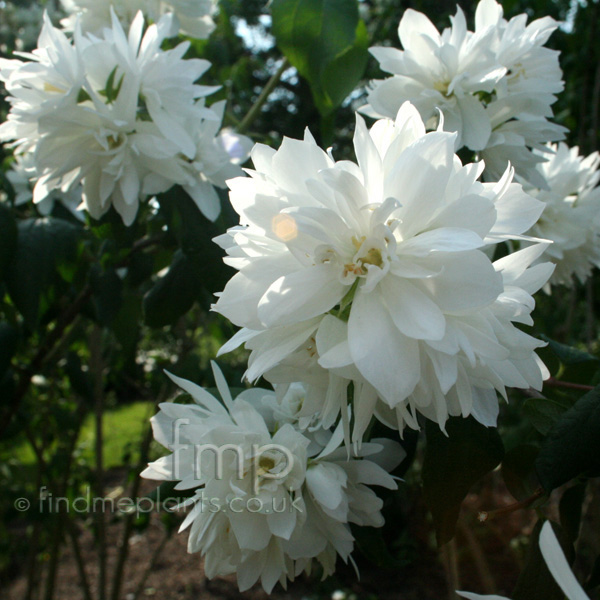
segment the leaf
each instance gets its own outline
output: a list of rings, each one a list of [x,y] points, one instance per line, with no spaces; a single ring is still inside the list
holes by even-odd
[[[515,499],[522,501],[532,496],[539,484],[535,475],[534,466],[535,460],[539,452],[539,447],[532,444],[519,444],[506,453],[501,466],[502,475],[509,491]]]
[[[9,323],[3,322],[0,325],[0,378],[4,376],[5,372],[9,368],[12,358],[16,352],[18,339],[18,330]]]
[[[548,346],[556,355],[564,365],[572,365],[592,361],[599,362],[598,358],[583,350],[560,343],[550,339],[545,336],[540,336],[548,342]]]
[[[331,113],[355,87],[364,72],[368,56],[368,38],[365,25],[359,19],[358,0],[273,0],[271,7],[273,23],[272,30],[279,48],[298,71],[309,82],[315,103],[320,113],[325,116]]]
[[[432,513],[439,545],[449,542],[454,535],[461,504],[472,486],[482,477],[497,466],[503,458],[504,448],[497,429],[484,427],[472,417],[467,418],[453,417],[446,422],[447,437],[440,429],[438,425],[430,421],[426,422],[426,434],[427,442],[422,473],[425,502]]]
[[[357,546],[364,556],[377,567],[385,569],[391,569],[398,568],[402,563],[390,553],[383,536],[381,528],[368,527],[362,526],[351,526],[353,536],[354,536]]]
[[[2,280],[8,267],[14,256],[17,245],[18,230],[14,219],[8,207],[0,204],[0,280]]]
[[[544,490],[548,493],[581,474],[588,474],[594,476],[600,474],[600,386],[598,386],[578,400],[570,409],[566,411],[551,430],[543,444],[535,464],[536,471]]]
[[[180,317],[190,310],[197,298],[202,288],[198,273],[193,262],[179,249],[174,255],[173,261],[167,273],[157,281],[153,287],[145,294],[143,301],[143,308],[146,325],[157,328],[172,324]]]
[[[90,271],[90,282],[93,294],[92,301],[99,322],[103,325],[110,326],[114,320],[120,309],[122,301],[122,282],[114,268],[109,268],[103,272],[99,266],[95,265]]]
[[[539,536],[543,521],[538,521],[530,539],[530,546],[525,566],[518,580],[516,587],[511,596],[512,600],[564,600],[564,595],[556,583],[545,562],[539,548]],[[566,541],[564,534],[558,525],[552,523],[554,531],[568,560],[573,554],[572,546]]]
[[[72,390],[80,396],[91,403],[94,397],[93,390],[93,384],[89,372],[83,370],[81,360],[76,352],[70,351],[67,356],[65,367],[65,372],[69,380]]]
[[[77,244],[82,232],[81,228],[61,219],[52,218],[28,219],[18,223],[18,243],[14,259],[11,263],[6,278],[7,289],[12,300],[30,327],[35,327],[39,320],[42,297],[51,285],[60,279],[60,270],[62,263],[76,263]]]
[[[565,397],[561,397],[555,394],[552,398],[528,398],[523,404],[523,411],[535,429],[539,431],[542,435],[547,435],[554,425],[568,409],[573,406],[573,401]]]
[[[579,483],[571,487],[564,492],[561,498],[559,506],[560,520],[561,525],[573,544],[577,541],[581,524],[582,508],[586,490],[588,484],[584,483]]]
[[[367,64],[369,41],[366,25],[363,21],[359,21],[356,31],[354,44],[335,58],[331,63],[324,67],[321,77],[321,84],[326,97],[331,105],[332,109],[342,104],[346,97],[353,91],[364,72]]]

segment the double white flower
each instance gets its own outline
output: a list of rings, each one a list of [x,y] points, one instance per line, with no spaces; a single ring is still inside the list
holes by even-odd
[[[83,31],[100,34],[104,28],[111,26],[111,6],[124,28],[128,29],[140,10],[151,21],[157,22],[166,13],[173,13],[174,21],[168,36],[175,36],[180,32],[193,38],[206,39],[216,27],[212,17],[216,9],[216,0],[61,0],[62,7],[70,15],[61,22],[65,30],[74,32],[78,20]]]
[[[155,439],[173,452],[150,465],[141,475],[153,479],[179,481],[175,490],[195,490],[194,495],[183,504],[193,505],[180,529],[190,528],[188,551],[205,554],[205,573],[210,578],[236,572],[241,592],[259,581],[269,594],[278,581],[284,586],[297,575],[310,567],[314,558],[322,565],[325,577],[333,572],[337,553],[347,562],[354,546],[349,523],[379,527],[384,523],[380,512],[382,502],[367,485],[379,485],[395,490],[396,483],[386,470],[364,457],[385,450],[382,458],[391,468],[399,463],[403,455],[399,446],[386,440],[384,445],[373,443],[363,445],[360,455],[349,458],[344,448],[338,448],[342,440],[341,428],[333,433],[318,429],[302,429],[292,415],[287,396],[278,401],[272,391],[256,389],[244,391],[234,401],[220,371],[213,369],[223,404],[191,382],[173,377],[174,381],[195,400],[191,405],[164,403],[152,421]],[[296,385],[291,392],[292,397],[300,391]]]
[[[598,184],[600,180],[600,155],[595,152],[586,157],[579,156],[578,147],[570,148],[563,143],[549,146],[548,161],[537,165],[537,171],[546,183],[542,189],[528,188],[528,192],[546,204],[544,211],[536,224],[530,231],[531,235],[548,239],[553,242],[546,250],[542,258],[556,264],[556,268],[547,287],[551,284],[573,285],[575,276],[582,284],[589,277],[594,266],[600,267],[600,188]]]
[[[494,424],[498,408],[496,390],[505,395],[505,386],[540,389],[546,371],[533,351],[542,344],[517,328],[514,323],[532,324],[530,313],[535,305],[531,295],[545,283],[554,267],[548,264],[529,267],[546,247],[541,243],[492,263],[483,247],[505,239],[518,238],[537,221],[544,205],[523,192],[508,169],[499,184],[477,182],[484,164],[462,165],[454,153],[455,134],[441,131],[427,133],[417,110],[407,102],[394,120],[380,119],[369,132],[359,116],[354,141],[358,164],[335,160],[320,149],[307,131],[304,141],[285,139],[278,151],[257,144],[251,154],[255,169],[249,177],[229,181],[231,203],[240,216],[241,225],[217,239],[230,255],[225,262],[239,270],[226,287],[213,309],[244,328],[221,350],[226,351],[244,342],[252,350],[247,376],[251,381],[277,368],[277,381],[286,380],[281,368],[296,376],[300,364],[313,388],[319,390],[319,375],[306,368],[326,370],[327,380],[318,407],[318,391],[308,404],[326,414],[325,425],[329,426],[346,403],[348,383],[354,381],[355,441],[360,439],[373,414],[395,427],[418,427],[417,412],[443,425],[449,415],[473,415],[488,426]]]
[[[222,117],[223,103],[207,109],[203,99],[218,88],[197,85],[196,81],[211,66],[207,60],[182,58],[190,45],[186,42],[164,52],[160,47],[172,23],[170,14],[144,31],[144,16],[138,12],[127,37],[114,13],[112,28],[104,30],[101,38],[75,31],[72,42],[46,18],[39,40],[39,48],[26,56],[30,62],[0,60],[0,76],[10,94],[11,110],[5,123],[0,126],[0,141],[14,140],[17,154],[32,153],[38,179],[33,201],[42,201],[53,188],[68,192],[83,183],[83,204],[93,218],[99,218],[113,205],[128,226],[134,221],[140,200],[165,191],[177,184],[185,188],[208,218],[215,219],[220,208],[217,194],[210,184],[225,186],[225,178],[242,173],[237,164],[244,159],[250,141],[241,136],[216,136]]]
[[[558,24],[548,16],[526,25],[527,15],[520,15],[508,21],[502,18],[502,7],[494,0],[481,0],[477,6],[475,32],[468,31],[463,11],[459,8],[451,20],[452,26],[440,33],[426,16],[410,8],[405,12],[399,25],[399,36],[404,50],[381,47],[371,48],[371,52],[380,63],[381,69],[392,74],[390,78],[372,82],[365,112],[375,116],[394,117],[401,104],[408,100],[416,106],[429,128],[437,127],[437,108],[443,113],[445,130],[458,132],[457,148],[465,146],[482,154],[491,179],[499,179],[510,161],[519,174],[536,179],[535,165],[543,160],[541,156],[532,154],[530,148],[543,149],[543,143],[563,139],[566,129],[546,120],[552,113],[551,105],[563,87],[557,52],[542,47]]]

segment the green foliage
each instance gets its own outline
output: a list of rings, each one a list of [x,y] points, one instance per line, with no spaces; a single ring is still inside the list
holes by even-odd
[[[437,424],[427,420],[425,429],[427,442],[422,473],[424,499],[433,516],[434,524],[439,545],[448,542],[454,535],[461,504],[469,491],[484,475],[496,467],[503,458],[504,452],[502,441],[496,429],[483,426],[473,418],[454,417],[449,419],[446,425],[447,436],[442,432]]]
[[[26,219],[18,223],[18,244],[6,278],[7,288],[12,300],[30,327],[36,327],[42,314],[50,302],[51,287],[64,280],[62,267],[77,260],[77,245],[83,233],[81,228],[61,219],[44,218],[42,219]]]
[[[175,253],[173,261],[167,273],[157,281],[144,297],[143,306],[146,324],[152,327],[160,327],[172,324],[192,307],[200,292],[202,283],[192,261],[180,250]]]
[[[2,280],[8,266],[13,259],[17,244],[17,226],[13,216],[10,211],[6,206],[0,205],[0,281]]]
[[[535,464],[540,481],[543,487],[548,493],[581,474],[600,476],[600,386],[597,387],[578,400],[570,409],[565,412],[550,431],[547,438],[543,444]]]
[[[339,106],[354,88],[364,73],[369,42],[365,24],[359,20],[358,4],[356,0],[273,0],[271,7],[273,22],[273,30],[278,46],[298,72],[309,82],[315,103],[321,115],[326,116]]]

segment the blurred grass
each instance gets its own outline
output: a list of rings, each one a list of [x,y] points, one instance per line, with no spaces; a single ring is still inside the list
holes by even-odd
[[[153,402],[141,401],[106,410],[103,416],[103,431],[104,435],[103,452],[104,469],[108,469],[121,466],[139,459],[139,447],[142,434],[150,418],[154,414]],[[95,441],[95,423],[93,414],[88,414],[85,419],[80,433],[77,448],[78,460],[83,461],[91,467],[95,467],[94,445]],[[23,440],[11,453],[13,458],[20,462],[23,466],[32,466],[36,462],[34,453],[27,441]]]

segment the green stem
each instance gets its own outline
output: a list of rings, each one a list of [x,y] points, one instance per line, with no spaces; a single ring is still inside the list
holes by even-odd
[[[268,99],[268,97],[278,84],[284,72],[289,66],[289,64],[286,58],[284,58],[278,70],[272,75],[254,104],[241,122],[237,128],[238,133],[245,133],[261,112],[262,107]]]

